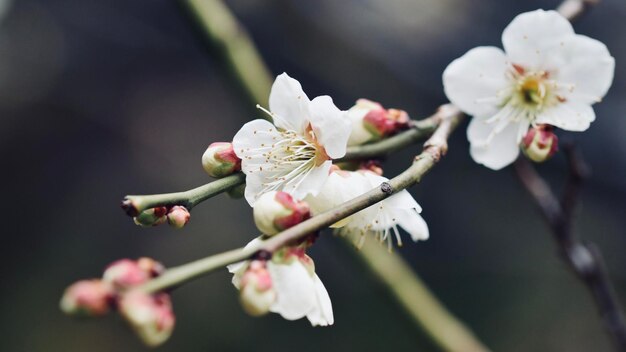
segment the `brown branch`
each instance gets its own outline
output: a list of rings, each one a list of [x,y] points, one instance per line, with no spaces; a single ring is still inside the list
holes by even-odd
[[[618,351],[626,351],[626,323],[619,303],[608,275],[601,252],[593,243],[585,243],[575,236],[573,231],[574,211],[582,184],[588,173],[588,169],[582,159],[570,145],[566,150],[569,168],[568,181],[561,199],[557,198],[545,180],[539,175],[530,162],[520,157],[515,164],[516,175],[533,198],[550,228],[561,255],[580,280],[584,283],[592,295],[606,329],[613,339]]]

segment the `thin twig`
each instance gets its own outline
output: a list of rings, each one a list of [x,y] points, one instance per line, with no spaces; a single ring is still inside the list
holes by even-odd
[[[556,243],[563,258],[574,272],[590,291],[606,328],[613,340],[618,351],[626,351],[626,323],[619,303],[608,275],[601,252],[593,243],[584,243],[573,234],[574,211],[583,179],[588,172],[584,162],[571,147],[565,150],[569,166],[569,179],[561,201],[556,197],[545,180],[538,174],[530,162],[525,159],[521,158],[515,163],[516,174],[523,185],[532,196],[551,229]]]
[[[445,152],[440,140],[433,142],[431,137],[425,144],[424,150],[407,170],[378,187],[358,197],[296,225],[266,240],[260,242],[255,246],[233,250],[167,270],[164,274],[137,288],[149,292],[155,292],[164,290],[209,273],[226,265],[251,258],[261,252],[270,253],[321,229],[325,228],[398,192],[419,182],[424,174],[430,170]],[[449,135],[461,120],[462,115],[458,109],[451,108],[446,110],[449,114],[441,119],[439,126],[435,132],[437,139],[447,139]]]
[[[183,205],[189,210],[199,203],[245,183],[245,176],[241,172],[211,182],[196,188],[181,192],[147,195],[127,195],[122,202],[122,209],[130,216],[136,216],[141,212],[147,209],[162,206]],[[425,138],[433,132],[439,123],[443,114],[447,112],[440,110],[430,117],[414,122],[414,126],[409,130],[401,132],[397,135],[378,142],[366,145],[349,147],[345,156],[340,161],[360,160],[370,158],[379,158],[416,143]]]

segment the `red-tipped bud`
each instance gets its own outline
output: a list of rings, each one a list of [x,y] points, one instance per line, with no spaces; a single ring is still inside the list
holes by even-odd
[[[253,316],[260,316],[268,313],[271,306],[276,301],[276,293],[273,288],[272,279],[264,261],[258,260],[254,260],[250,264],[246,271],[243,275],[241,280],[240,295],[240,301],[244,310],[249,314]]]
[[[175,319],[169,294],[163,293],[159,293],[151,295],[138,291],[132,291],[122,296],[120,300],[119,305],[120,314],[130,325],[144,343],[149,346],[157,346],[162,344],[171,336],[175,323]]]
[[[549,125],[540,125],[535,127],[531,127],[523,138],[520,146],[524,154],[533,161],[538,162],[542,162],[547,160],[553,156],[558,150],[558,139],[553,131],[553,127]]]
[[[88,280],[79,281],[73,284],[66,289],[60,303],[60,307],[63,312],[69,315],[82,316],[101,316],[109,312],[113,301],[114,293],[113,289],[110,284],[96,279]]]
[[[383,174],[383,170],[380,162],[376,160],[367,160],[369,161],[362,162],[359,166],[359,170],[366,170],[374,173],[380,176],[384,175]]]
[[[221,142],[217,142],[209,145],[202,157],[202,164],[205,171],[212,177],[219,178],[224,177],[241,170],[241,159],[238,158],[234,151],[232,143]]]
[[[168,211],[166,207],[155,207],[157,208],[152,208],[142,211],[138,216],[134,217],[134,221],[137,225],[146,227],[155,226],[165,223],[167,220],[166,216]]]
[[[123,259],[117,261],[109,265],[106,269],[103,275],[103,281],[109,283],[117,289],[123,289],[144,283],[150,279],[159,275],[164,271],[163,265],[150,258],[146,258],[144,257],[137,260]]]
[[[288,193],[280,191],[273,191],[264,194],[258,199],[254,206],[253,214],[255,223],[258,229],[265,234],[269,235],[273,235],[279,232],[295,225],[309,218],[310,216],[310,209],[307,203],[303,201],[295,201]]]
[[[408,115],[405,111],[396,109],[385,109],[381,104],[365,99],[359,99],[353,107],[348,110],[348,115],[352,122],[352,132],[348,144],[351,145],[359,145],[379,140],[394,134],[409,127],[410,119]]]
[[[185,207],[181,206],[173,206],[170,210],[167,216],[168,223],[175,228],[181,228],[185,226],[190,219],[190,213]]]

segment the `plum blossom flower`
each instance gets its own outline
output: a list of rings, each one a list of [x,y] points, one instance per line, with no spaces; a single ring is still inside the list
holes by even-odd
[[[409,233],[413,241],[426,240],[429,236],[428,226],[420,214],[422,209],[408,191],[404,190],[349,217],[340,221],[332,226],[341,234],[354,235],[358,237],[357,245],[361,246],[367,235],[372,235],[380,241],[386,241],[390,248],[394,238],[401,247],[402,241],[398,229],[398,225]],[[335,170],[331,174],[318,196],[305,198],[314,214],[328,210],[367,192],[385,182],[390,180],[370,171],[352,171]]]
[[[288,320],[295,320],[306,317],[313,326],[326,326],[334,324],[334,320],[331,301],[327,291],[315,272],[314,261],[305,253],[305,249],[302,245],[295,247],[285,247],[273,254],[272,259],[268,260],[265,267],[269,274],[271,281],[269,285],[274,293],[271,297],[275,300],[269,305],[269,311],[280,314],[284,318]],[[251,264],[250,260],[230,265],[228,267],[229,272],[234,274],[232,282],[235,287],[240,290],[245,289],[243,280],[248,269]],[[250,242],[247,246],[255,245],[260,239],[256,239]],[[258,299],[267,300],[268,295],[260,295]]]
[[[317,194],[327,177],[333,159],[341,158],[345,155],[349,136],[351,129],[349,120],[343,117],[344,113],[337,108],[329,96],[320,96],[310,100],[303,91],[299,82],[284,73],[277,77],[272,87],[269,99],[270,114],[275,124],[259,119],[246,123],[233,138],[234,151],[242,161],[241,167],[246,176],[245,198],[251,206],[261,195],[270,191],[284,191],[290,193],[295,199],[300,200],[308,194]]]
[[[591,105],[600,101],[612,84],[615,62],[604,44],[588,37],[576,34],[568,21],[555,11],[536,10],[518,15],[505,29],[502,35],[504,51],[495,47],[476,47],[451,63],[443,74],[444,89],[448,98],[464,112],[473,116],[466,134],[471,145],[470,154],[475,161],[495,170],[500,169],[513,162],[519,155],[519,145],[530,126],[545,124],[571,131],[585,131],[596,117]]]

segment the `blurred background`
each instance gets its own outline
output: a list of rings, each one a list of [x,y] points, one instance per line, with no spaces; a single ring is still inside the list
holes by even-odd
[[[79,321],[63,316],[57,305],[64,288],[77,279],[99,276],[104,266],[118,258],[150,256],[172,266],[246,244],[255,232],[248,204],[222,195],[195,208],[187,228],[178,231],[166,226],[150,229],[137,227],[117,206],[125,194],[158,193],[187,189],[210,181],[199,160],[210,141],[229,141],[242,124],[258,115],[253,106],[243,97],[214,48],[207,47],[189,15],[179,3],[169,0],[0,0],[0,156],[3,166],[2,288],[0,292],[0,351],[136,351],[145,349],[115,314],[103,319]],[[412,192],[424,208],[423,214],[431,229],[431,239],[399,250],[451,311],[470,326],[480,339],[496,351],[605,351],[611,348],[587,291],[559,259],[547,229],[510,168],[495,173],[471,161],[463,126],[452,136],[449,154]],[[285,71],[299,80],[310,97],[331,94],[340,108],[348,109],[357,98],[365,97],[408,111],[414,119],[426,116],[445,101],[440,76],[447,64],[475,45],[500,45],[500,33],[516,14],[538,8],[553,9],[560,1],[444,0],[275,1],[235,0],[226,2],[248,30],[275,75]],[[331,236],[323,236],[311,253],[332,299],[336,322],[332,328],[311,328],[307,320],[288,322],[275,315],[252,319],[242,311],[225,269],[176,290],[173,296],[178,321],[173,337],[159,351],[301,351],[352,350],[437,351],[353,255],[353,250]],[[605,42],[617,62],[614,85],[602,104],[595,107],[598,118],[585,134],[561,133],[560,139],[577,141],[594,172],[584,191],[576,232],[601,247],[621,299],[626,302],[626,68],[626,3],[620,0],[605,0],[575,25],[577,31]],[[558,188],[565,174],[562,154],[539,169]],[[393,176],[408,165],[419,147],[395,155],[386,165],[386,176]]]

